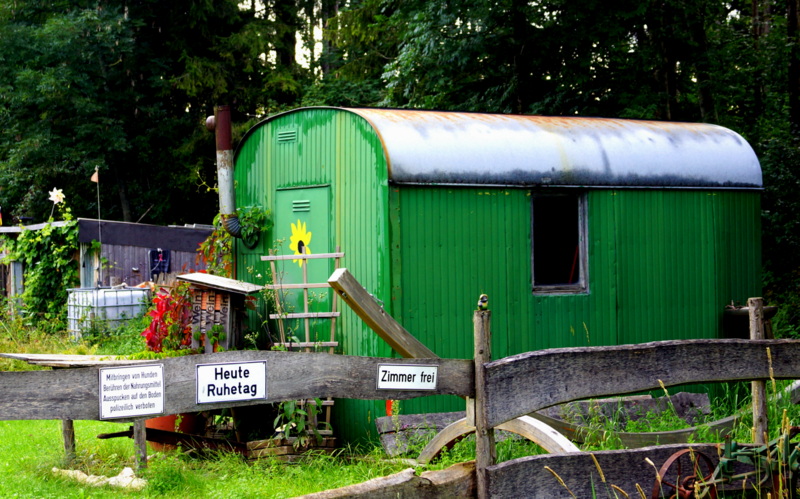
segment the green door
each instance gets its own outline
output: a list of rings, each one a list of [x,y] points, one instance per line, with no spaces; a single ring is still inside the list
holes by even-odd
[[[330,240],[330,186],[278,190],[276,194],[274,236],[278,255],[291,255],[306,254],[315,255],[332,252]],[[274,278],[275,284],[326,283],[333,270],[333,259],[281,260],[276,262],[276,274]],[[303,289],[287,288],[280,291],[279,296],[284,312],[289,314],[304,313],[306,309],[304,302],[308,301],[308,312],[330,312],[330,288],[308,288],[308,296],[304,297]],[[310,319],[307,331],[305,319],[284,319],[284,326],[288,336],[294,336],[297,341],[306,342],[330,341],[330,319]]]

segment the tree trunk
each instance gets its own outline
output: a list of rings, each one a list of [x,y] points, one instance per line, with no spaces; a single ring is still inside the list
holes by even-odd
[[[296,58],[296,34],[299,28],[298,9],[296,0],[275,0],[274,13],[276,21],[276,42],[275,46],[278,65],[288,70],[291,74],[295,74]]]
[[[336,48],[327,36],[322,39],[321,68],[323,75],[328,75],[340,65],[334,61],[340,61],[340,57]],[[339,4],[338,0],[322,0],[320,16],[323,29],[327,29],[329,20],[337,16],[339,8]]]
[[[800,129],[800,39],[799,33],[800,29],[800,18],[798,18],[800,11],[800,0],[788,0],[788,6],[787,13],[788,19],[787,30],[788,42],[790,49],[788,67],[788,88],[790,115],[790,126],[795,131]]]
[[[526,15],[527,1],[515,0],[512,6],[511,17],[514,47],[516,54],[513,58],[514,96],[515,94],[514,113],[521,114],[527,112],[531,102],[530,88],[532,87],[530,62],[534,57],[530,54],[529,37],[530,24]]]
[[[712,90],[713,79],[711,75],[712,71],[710,61],[709,45],[707,36],[706,13],[703,5],[701,2],[694,11],[687,11],[688,16],[686,20],[689,27],[696,53],[695,68],[698,88],[700,116],[703,121],[710,122],[719,122]]]
[[[118,192],[123,219],[126,222],[133,222],[130,205],[127,193],[127,186],[123,174],[116,169],[115,170],[115,174]]]

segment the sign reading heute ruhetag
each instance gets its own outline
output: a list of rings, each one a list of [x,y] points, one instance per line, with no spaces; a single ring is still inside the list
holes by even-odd
[[[140,365],[99,369],[100,382],[99,387],[100,419],[110,419],[162,414],[164,410],[164,377],[162,363],[153,365]]]
[[[428,365],[409,365],[387,364],[378,364],[377,389],[414,390],[434,390],[437,388],[438,376],[438,366]]]
[[[197,404],[207,403],[239,401],[262,399],[267,399],[266,372],[266,361],[251,361],[253,362],[235,363],[200,364],[196,365]]]

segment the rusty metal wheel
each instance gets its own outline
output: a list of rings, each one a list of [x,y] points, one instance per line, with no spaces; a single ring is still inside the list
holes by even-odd
[[[717,499],[716,485],[712,482],[715,470],[715,464],[708,456],[700,452],[687,448],[673,454],[667,459],[658,472],[658,476],[654,484],[651,495],[652,499],[659,499],[663,497],[682,499],[697,499],[702,498]],[[703,465],[707,469],[704,475],[702,469]]]

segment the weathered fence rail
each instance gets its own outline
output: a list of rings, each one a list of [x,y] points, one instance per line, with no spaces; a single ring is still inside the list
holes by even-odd
[[[454,359],[395,359],[345,356],[315,353],[258,351],[233,351],[162,359],[157,361],[139,362],[131,366],[163,365],[164,391],[164,415],[316,397],[327,397],[382,400],[387,398],[402,399],[439,394],[470,396],[474,393],[473,361]],[[101,366],[48,371],[0,372],[0,420],[50,419],[101,420],[99,398]],[[255,361],[266,361],[266,398],[261,398],[259,393],[251,400],[205,403],[197,404],[196,365],[240,364]],[[423,390],[378,390],[376,382],[380,364],[412,366],[419,365],[438,367],[438,381],[435,389]],[[118,421],[130,421],[120,417]]]
[[[665,446],[625,451],[582,453],[531,457],[495,464],[491,429],[532,412],[569,401],[630,393],[687,383],[800,378],[800,340],[688,340],[617,346],[557,349],[526,353],[491,362],[453,359],[393,359],[340,356],[327,354],[253,351],[237,351],[130,363],[133,370],[156,365],[163,371],[163,415],[315,397],[370,399],[404,399],[437,394],[450,394],[479,400],[467,404],[469,424],[476,426],[480,442],[475,474],[464,477],[470,484],[449,485],[478,491],[479,497],[588,497],[601,482],[601,468],[607,480],[631,494],[636,494],[635,483],[647,491],[655,478],[655,471],[645,458],[659,463],[675,449]],[[100,399],[105,370],[100,366],[50,371],[0,372],[0,420],[21,419],[103,420]],[[237,366],[251,362],[263,362],[265,395],[256,399],[204,403],[199,400],[200,367]],[[414,382],[403,388],[381,386],[382,369],[390,365],[399,372],[435,368],[436,382],[421,390]],[[490,312],[478,311],[475,316],[476,334],[488,333]],[[488,358],[489,351],[476,341],[477,358]],[[559,474],[571,491],[567,491],[545,466]],[[427,496],[436,496],[435,481],[425,487]],[[115,419],[140,424],[145,417]],[[706,446],[715,456],[715,446]]]
[[[763,379],[800,379],[800,340],[758,340],[730,339],[725,340],[693,340],[667,341],[607,347],[564,348],[524,353],[491,362],[486,365],[488,408],[488,425],[495,426],[514,418],[551,406],[582,399],[638,392],[660,388],[661,382],[666,386],[694,383]]]

